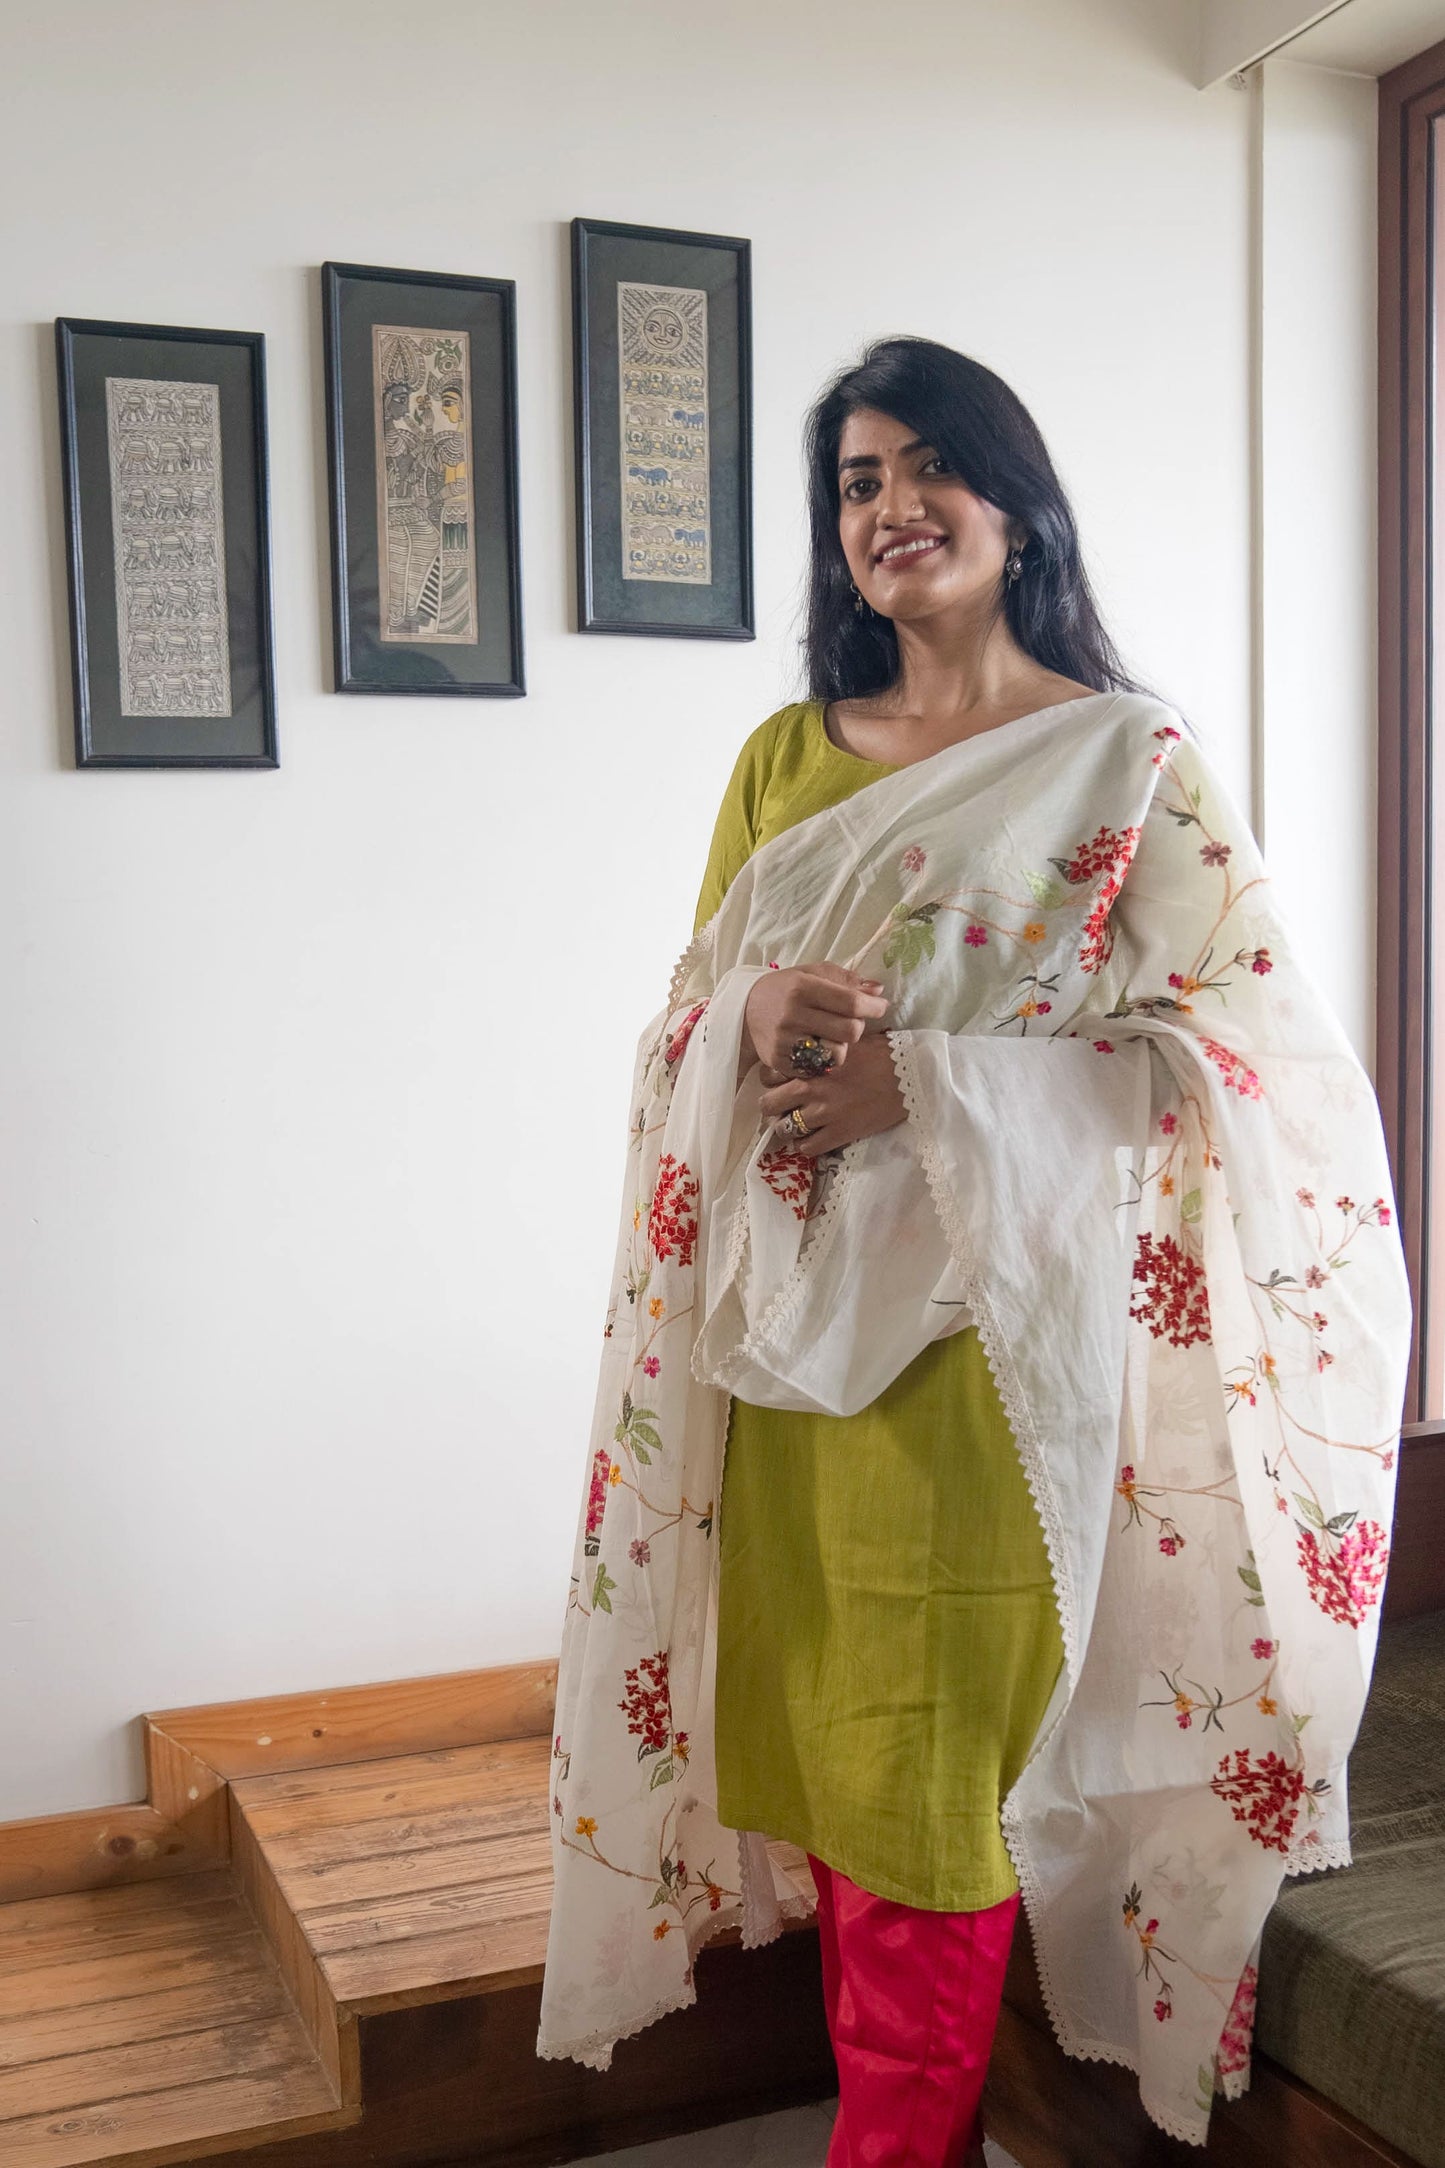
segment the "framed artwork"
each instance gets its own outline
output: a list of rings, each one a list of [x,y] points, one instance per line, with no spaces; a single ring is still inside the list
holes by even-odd
[[[515,301],[514,281],[327,263],[322,272],[332,542],[335,681],[338,692],[419,695],[519,696],[524,692],[519,547]]]
[[[56,327],[78,767],[277,766],[263,335],[59,317]]]
[[[750,244],[747,240],[576,218],[572,222],[578,625],[584,631],[743,639],[754,638],[751,473],[752,450]]]

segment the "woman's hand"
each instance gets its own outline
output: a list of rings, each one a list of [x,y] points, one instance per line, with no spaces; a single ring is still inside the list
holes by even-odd
[[[792,1048],[800,1038],[811,1037],[823,1043],[839,1069],[863,1034],[865,1021],[882,1019],[889,1005],[879,981],[867,980],[837,964],[825,963],[765,971],[755,983],[745,1006],[741,1068],[747,1068],[755,1060],[776,1071],[792,1075]]]
[[[906,1118],[906,1109],[897,1080],[888,1041],[883,1033],[870,1033],[853,1045],[847,1063],[816,1077],[805,1077],[764,1064],[760,1073],[765,1087],[758,1101],[764,1122],[782,1123],[793,1107],[800,1107],[810,1134],[798,1136],[789,1122],[778,1133],[778,1147],[812,1158],[897,1125]]]

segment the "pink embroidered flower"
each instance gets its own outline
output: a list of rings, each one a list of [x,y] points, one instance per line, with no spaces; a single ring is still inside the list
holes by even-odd
[[[657,1258],[663,1260],[676,1253],[680,1266],[692,1264],[697,1234],[697,1219],[693,1204],[701,1188],[689,1168],[670,1153],[664,1153],[659,1160],[657,1181],[648,1216],[648,1239]]]
[[[1036,1003],[1036,1012],[1040,1014],[1050,1013],[1052,1005],[1049,1000],[1043,1000]]]
[[[1327,1616],[1356,1629],[1378,1599],[1384,1582],[1390,1553],[1386,1529],[1375,1521],[1357,1522],[1338,1538],[1328,1530],[1300,1529],[1296,1545],[1312,1599]]]
[[[1306,1188],[1299,1188],[1296,1193],[1297,1199],[1306,1209],[1314,1208],[1316,1201],[1314,1193]]]
[[[1203,863],[1208,867],[1221,868],[1225,866],[1231,854],[1231,846],[1217,841],[1210,841],[1201,847],[1200,856]]]
[[[908,875],[916,875],[922,872],[926,863],[926,854],[921,847],[914,845],[905,850],[900,861],[902,870]]]
[[[1254,955],[1251,965],[1251,969],[1255,974],[1264,975],[1270,972],[1274,967],[1267,948],[1260,948]]]
[[[1210,1317],[1203,1265],[1183,1250],[1172,1235],[1166,1234],[1157,1240],[1148,1232],[1139,1235],[1132,1279],[1144,1289],[1139,1305],[1131,1305],[1130,1316],[1146,1323],[1153,1338],[1168,1338],[1177,1348],[1210,1341]]]
[[[648,1355],[643,1359],[642,1366],[645,1374],[650,1378],[656,1378],[660,1371],[660,1361],[656,1356]]]
[[[1258,1976],[1255,1966],[1246,1965],[1240,1979],[1222,2032],[1216,2060],[1220,2076],[1232,2075],[1248,2069],[1254,2028]]]
[[[632,1562],[639,1566],[645,1566],[650,1563],[650,1548],[646,1539],[633,1539],[629,1547],[629,1556]]]
[[[707,1007],[707,1001],[703,1001],[692,1008],[666,1047],[664,1055],[665,1065],[671,1066],[681,1059],[693,1030]]]
[[[1230,1807],[1234,1818],[1244,1825],[1250,1838],[1265,1848],[1285,1853],[1298,1816],[1299,1803],[1304,1791],[1303,1770],[1290,1768],[1274,1750],[1261,1757],[1252,1757],[1244,1747],[1224,1757],[1210,1783],[1211,1790]]]
[[[1313,1289],[1326,1285],[1328,1276],[1320,1267],[1311,1265],[1306,1271],[1304,1277],[1306,1286]]]
[[[1159,1128],[1165,1135],[1172,1135],[1178,1127],[1177,1117],[1171,1112],[1166,1112],[1159,1117]]]
[[[1355,1207],[1354,1201],[1347,1196],[1342,1195],[1336,1199],[1336,1205],[1339,1210],[1348,1213],[1354,1211]]]
[[[1162,1995],[1154,2002],[1153,2013],[1157,2021],[1164,2022],[1172,2017],[1172,2004],[1167,1995]]]
[[[1158,1540],[1158,1549],[1167,1556],[1174,1557],[1184,1547],[1185,1539],[1176,1530],[1161,1535]]]
[[[977,946],[984,945],[988,939],[987,929],[983,925],[976,923],[970,923],[966,928],[964,936],[965,942],[969,945]]]
[[[1277,1644],[1272,1639],[1256,1638],[1251,1645],[1251,1654],[1256,1660],[1265,1661],[1274,1655]]]
[[[1111,1053],[1115,1051],[1113,1043],[1109,1041],[1100,1039],[1093,1042],[1094,1050],[1104,1053]]]
[[[1376,1198],[1374,1208],[1378,1222],[1382,1227],[1391,1224],[1391,1210],[1384,1200]]]
[[[1081,970],[1091,973],[1101,970],[1112,952],[1113,940],[1110,912],[1138,844],[1141,830],[1133,825],[1117,832],[1102,825],[1090,842],[1076,846],[1072,859],[1052,859],[1066,881],[1075,886],[1098,879],[1100,884],[1084,927],[1079,956]]]
[[[1264,1097],[1259,1077],[1235,1051],[1210,1038],[1204,1038],[1200,1041],[1203,1050],[1219,1069],[1227,1085],[1244,1097],[1258,1099]]]

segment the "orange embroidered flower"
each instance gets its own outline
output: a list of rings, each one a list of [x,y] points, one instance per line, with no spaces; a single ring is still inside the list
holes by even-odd
[[[654,1940],[663,1941],[671,1930],[673,1923],[663,1919],[657,1923],[653,1930]]]
[[[598,1826],[595,1818],[584,1816],[578,1818],[575,1825],[575,1831],[578,1836],[591,1837],[595,1832]]]
[[[649,1303],[649,1315],[654,1319],[660,1318],[663,1314],[665,1306],[663,1299],[655,1296]]]
[[[1277,1713],[1277,1704],[1275,1700],[1267,1695],[1261,1695],[1257,1701],[1257,1706],[1261,1713],[1267,1715],[1273,1715]]]
[[[1160,1194],[1166,1196],[1174,1195],[1175,1185],[1172,1176],[1164,1175],[1160,1181]]]
[[[1047,930],[1044,922],[1035,921],[1026,923],[1022,930],[1022,938],[1033,945],[1045,940]]]
[[[608,1483],[614,1486],[620,1482],[622,1477],[622,1468],[620,1463],[613,1462],[610,1467],[608,1477]]]

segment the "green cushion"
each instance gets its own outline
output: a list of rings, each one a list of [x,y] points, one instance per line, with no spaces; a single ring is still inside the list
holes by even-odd
[[[1445,1611],[1382,1628],[1370,1698],[1348,1769],[1353,1867],[1287,1880],[1264,1931],[1255,2040],[1261,2050],[1427,2168],[1445,2168],[1445,1616]]]

